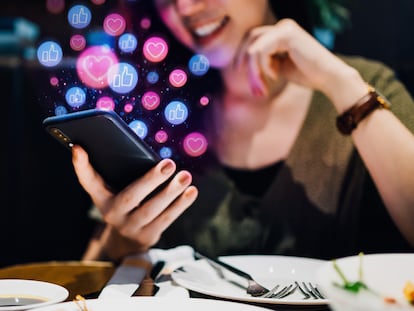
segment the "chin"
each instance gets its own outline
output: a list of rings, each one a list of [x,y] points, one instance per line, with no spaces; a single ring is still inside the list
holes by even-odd
[[[210,63],[210,66],[214,68],[219,69],[227,67],[232,64],[233,60],[235,56],[235,52],[224,51],[221,51],[217,52],[204,52],[204,54],[208,59]]]

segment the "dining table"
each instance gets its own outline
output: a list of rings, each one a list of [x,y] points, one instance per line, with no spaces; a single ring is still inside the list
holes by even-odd
[[[80,260],[35,262],[12,265],[0,268],[0,279],[23,279],[43,281],[56,284],[62,286],[68,290],[69,294],[65,301],[73,301],[79,295],[87,299],[94,299],[103,295],[101,294],[111,286],[108,286],[117,274],[121,272],[130,274],[128,269],[138,269],[145,272],[137,285],[137,288],[129,289],[128,296],[155,296],[164,289],[168,296],[178,299],[185,297],[193,298],[218,299],[232,301],[231,299],[225,299],[216,297],[185,289],[169,282],[164,282],[166,287],[160,291],[160,287],[154,282],[154,270],[155,266],[140,257],[125,258],[122,262],[116,264],[108,261],[86,261]],[[303,306],[297,306],[266,304],[246,302],[246,303],[274,310],[295,310],[330,311],[329,305]],[[157,273],[161,270],[157,268]]]

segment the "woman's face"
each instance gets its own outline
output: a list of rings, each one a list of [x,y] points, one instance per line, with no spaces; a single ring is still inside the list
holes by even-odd
[[[154,0],[158,11],[163,21],[179,41],[195,52],[205,55],[209,60],[211,65],[217,68],[221,68],[229,65],[235,56],[247,32],[253,28],[270,22],[272,16],[270,7],[267,0]]]

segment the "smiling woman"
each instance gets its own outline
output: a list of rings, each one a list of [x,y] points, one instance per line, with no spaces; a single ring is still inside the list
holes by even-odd
[[[209,94],[210,106],[198,115],[199,124],[205,131],[210,143],[204,157],[207,165],[189,168],[197,193],[187,197],[188,183],[179,187],[173,182],[149,201],[141,204],[140,198],[148,189],[141,184],[157,184],[162,180],[157,167],[144,178],[136,181],[119,194],[108,193],[104,186],[87,163],[87,156],[81,152],[74,154],[73,162],[80,181],[104,215],[106,229],[96,242],[100,250],[97,254],[116,259],[152,246],[169,247],[179,244],[189,244],[201,252],[211,256],[237,254],[277,254],[329,258],[357,253],[408,251],[414,247],[414,232],[412,226],[414,219],[414,195],[411,188],[414,183],[414,167],[411,159],[414,153],[414,110],[411,96],[389,68],[378,62],[354,56],[336,55],[319,43],[307,30],[313,27],[308,0],[304,0],[293,10],[288,1],[208,0],[180,0],[172,1],[154,0],[145,7],[153,10],[152,25],[168,31],[173,59],[182,64],[190,54],[204,55],[211,65],[207,74],[199,78],[191,89],[193,94]],[[336,127],[336,119],[347,111],[360,111],[368,102],[373,107],[346,136]],[[372,97],[379,92],[392,103],[391,110],[381,108],[382,97]]]

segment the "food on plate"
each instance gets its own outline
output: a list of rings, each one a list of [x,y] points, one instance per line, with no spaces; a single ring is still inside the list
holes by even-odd
[[[414,283],[409,281],[407,281],[403,289],[404,296],[408,301],[410,304],[414,305]]]
[[[362,251],[359,255],[359,262],[358,281],[350,281],[344,274],[338,265],[336,260],[332,260],[334,269],[340,277],[343,283],[341,284],[334,282],[334,285],[342,288],[350,292],[357,293],[363,290],[367,291],[376,295],[382,298],[385,303],[392,304],[397,304],[397,300],[394,297],[381,295],[373,289],[368,287],[366,283],[363,280],[363,255]],[[403,292],[404,296],[410,304],[414,305],[414,282],[407,281],[403,287]]]
[[[362,281],[363,277],[362,262],[363,253],[360,253],[359,256],[360,261],[359,270],[359,278],[357,281],[353,282],[349,281],[345,276],[339,267],[336,261],[337,260],[333,260],[333,265],[335,270],[343,281],[343,285],[336,283],[335,284],[336,286],[340,286],[346,290],[357,293],[358,292],[362,289],[368,289],[368,286]]]

